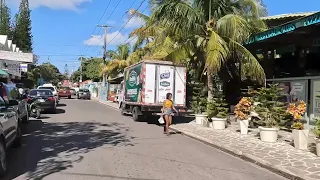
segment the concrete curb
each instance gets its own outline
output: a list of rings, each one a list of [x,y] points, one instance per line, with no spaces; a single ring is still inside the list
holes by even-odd
[[[109,107],[115,110],[120,111],[119,109],[108,104],[107,103],[95,98],[91,98],[91,100],[92,100],[99,103]]]
[[[229,147],[225,147],[224,145],[212,142],[210,142],[206,139],[189,132],[183,132],[180,130],[176,128],[172,127],[170,127],[171,130],[190,138],[201,142],[205,144],[220,150],[231,155],[242,159],[246,161],[257,165],[261,167],[277,174],[286,178],[293,180],[314,180],[312,179],[307,177],[301,178],[278,166],[275,166],[271,163],[255,156],[245,153],[238,149],[230,149]]]

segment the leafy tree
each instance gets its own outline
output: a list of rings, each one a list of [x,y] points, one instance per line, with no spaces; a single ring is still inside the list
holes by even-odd
[[[15,27],[13,40],[15,44],[19,47],[21,51],[28,52],[32,52],[33,50],[32,44],[33,44],[32,38],[31,25],[31,19],[30,14],[31,12],[29,8],[29,4],[28,0],[21,0],[21,1],[18,14],[16,14],[15,18]]]
[[[209,1],[199,0],[188,1],[174,0],[152,0],[152,12],[150,20],[147,24],[152,24],[153,27],[157,27],[157,33],[153,37],[153,41],[145,46],[152,49],[153,57],[178,62],[192,60],[205,62],[203,71],[207,73],[208,99],[212,99],[212,94],[214,87],[213,76],[222,71],[227,71],[226,78],[237,78],[241,79],[244,75],[240,68],[245,65],[251,69],[252,74],[252,78],[257,80],[263,83],[265,79],[264,71],[258,61],[242,44],[251,34],[261,31],[265,29],[265,25],[260,19],[261,16],[267,14],[261,0],[213,0]]]
[[[107,73],[109,77],[116,77],[118,74],[123,73],[124,68],[127,67],[130,63],[128,60],[128,58],[130,54],[130,46],[129,44],[125,44],[123,45],[119,45],[116,50],[111,50],[107,52],[107,57],[109,60],[107,66],[102,66],[102,70],[100,74]]]
[[[38,66],[34,66],[33,68],[30,68],[30,70],[28,73],[28,78],[31,79],[36,85],[37,80],[41,79],[42,78],[45,82],[54,84],[56,85],[63,80],[67,78],[62,74],[60,72],[57,67],[49,63],[45,63]]]
[[[82,64],[82,73],[83,71],[82,77],[83,81],[88,80],[98,81],[102,78],[99,75],[101,71],[101,64],[103,64],[103,59],[101,58],[95,58],[91,57],[93,58],[83,59]],[[74,72],[71,76],[71,80],[75,82],[80,80],[81,71],[80,67],[78,70]]]
[[[0,17],[0,34],[4,35],[8,35],[9,38],[12,39],[12,34],[13,36],[11,29],[12,31],[11,25],[11,21],[10,10],[5,2],[1,5],[0,12],[1,12]]]

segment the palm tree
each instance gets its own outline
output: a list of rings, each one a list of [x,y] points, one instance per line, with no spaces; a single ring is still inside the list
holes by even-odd
[[[260,1],[254,0],[167,0],[159,1],[150,18],[154,25],[162,27],[166,27],[167,37],[163,39],[161,43],[155,43],[158,49],[167,53],[162,53],[163,56],[179,57],[178,59],[195,56],[205,59],[205,70],[207,75],[208,95],[208,99],[212,99],[213,83],[213,75],[215,75],[221,70],[226,70],[231,77],[238,76],[242,77],[241,68],[244,64],[252,70],[253,77],[261,82],[265,82],[265,75],[263,70],[258,61],[242,44],[251,34],[264,30],[266,25],[259,19],[266,12]]]
[[[102,70],[100,74],[107,73],[109,77],[115,77],[120,74],[123,73],[124,68],[128,66],[131,63],[127,60],[130,54],[130,48],[129,44],[122,44],[124,45],[120,45],[115,49],[117,50],[109,50],[107,53],[107,57],[109,60],[106,66],[102,65]]]

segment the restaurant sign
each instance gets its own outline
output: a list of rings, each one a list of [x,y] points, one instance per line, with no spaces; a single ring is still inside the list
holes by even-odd
[[[291,32],[301,27],[304,27],[319,23],[320,23],[320,12],[319,12],[309,16],[305,17],[289,23],[273,28],[263,32],[257,34],[250,37],[245,43],[246,44],[252,44],[252,43],[261,41],[280,35]]]

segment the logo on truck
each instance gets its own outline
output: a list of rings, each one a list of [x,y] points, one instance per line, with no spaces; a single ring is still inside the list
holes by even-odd
[[[128,83],[130,87],[131,86],[132,87],[136,85],[137,81],[137,73],[135,71],[131,71],[129,75]]]
[[[160,86],[166,87],[170,86],[170,82],[165,81],[161,81],[163,82],[160,82]]]
[[[170,78],[170,72],[168,71],[163,72],[165,73],[160,74],[160,79],[166,79]]]

